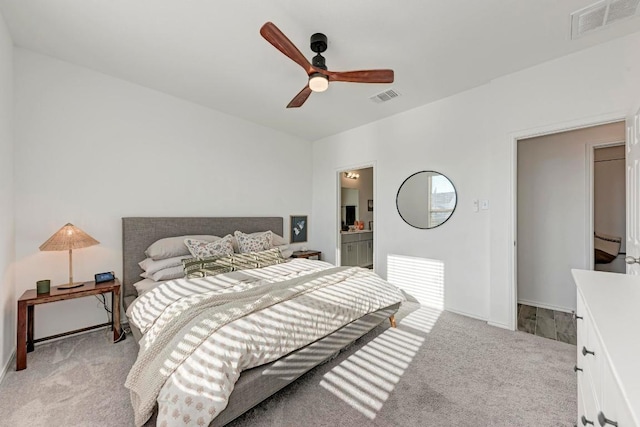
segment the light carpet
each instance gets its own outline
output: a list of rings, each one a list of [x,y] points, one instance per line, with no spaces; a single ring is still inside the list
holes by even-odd
[[[388,322],[375,329],[331,361],[317,368],[231,423],[229,427],[252,426],[489,426],[572,426],[576,418],[576,377],[572,370],[576,359],[576,346],[520,332],[513,332],[491,327],[484,322],[408,303],[401,310],[397,329],[388,328]],[[128,392],[123,386],[128,370],[135,358],[137,347],[131,335],[122,343],[112,344],[103,330],[37,346],[36,351],[28,354],[28,369],[18,372],[10,370],[0,386],[0,426],[132,426],[133,418]]]

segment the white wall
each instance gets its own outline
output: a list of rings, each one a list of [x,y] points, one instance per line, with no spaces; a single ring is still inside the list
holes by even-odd
[[[589,269],[593,255],[589,250],[590,217],[587,210],[590,202],[588,175],[590,167],[587,158],[587,152],[593,145],[625,141],[625,122],[619,122],[589,128],[525,139],[518,142],[517,185],[517,271],[518,301],[525,304],[570,312],[576,309],[576,295],[575,286],[570,272],[570,268]],[[624,213],[624,187],[621,208]]]
[[[636,33],[493,81],[482,87],[355,129],[314,142],[313,211],[315,220],[311,226],[320,249],[333,261],[336,247],[335,229],[336,169],[376,161],[376,270],[386,276],[386,256],[391,253],[443,260],[445,265],[445,307],[488,319],[490,324],[515,329],[515,300],[512,261],[514,249],[514,200],[512,187],[515,155],[514,139],[625,116],[640,100],[640,57],[637,53],[640,46],[640,34]],[[458,206],[449,222],[433,230],[416,230],[403,223],[395,209],[395,194],[403,179],[412,173],[424,169],[439,171],[449,177],[458,191]],[[472,213],[471,202],[475,199],[490,199],[490,210]]]
[[[35,280],[49,278],[56,284],[68,281],[67,252],[38,252],[38,246],[67,222],[72,222],[102,243],[97,246],[74,251],[74,280],[91,280],[94,273],[113,270],[121,274],[121,216],[283,216],[287,231],[289,214],[309,214],[311,205],[311,143],[291,136],[77,66],[21,49],[16,49],[16,136],[15,159],[17,290],[19,294],[35,285]],[[48,335],[106,321],[106,316],[94,297],[36,307],[35,337]],[[312,248],[313,231],[308,246]]]
[[[4,369],[10,361],[11,355],[15,347],[15,336],[16,308],[13,268],[15,257],[14,196],[13,179],[13,154],[14,146],[13,123],[13,43],[2,15],[0,15],[0,331],[1,335],[0,344],[0,380],[4,373]]]
[[[486,107],[487,86],[444,100],[315,142],[313,148],[314,169],[313,184],[313,213],[315,220],[312,226],[325,259],[334,262],[337,246],[336,201],[337,171],[346,169],[355,164],[375,163],[374,229],[375,233],[374,270],[386,278],[388,255],[393,254],[433,259],[444,262],[445,306],[449,309],[483,318],[488,317],[489,258],[488,211],[472,212],[472,199],[488,198],[488,155],[484,128],[486,119],[481,113]],[[441,172],[451,179],[458,192],[458,206],[451,219],[440,227],[430,230],[420,230],[409,226],[398,215],[395,202],[398,188],[409,175],[426,169]],[[460,127],[461,117],[465,118],[465,125]]]

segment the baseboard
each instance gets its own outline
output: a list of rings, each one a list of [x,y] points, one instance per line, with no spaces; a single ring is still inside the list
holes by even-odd
[[[8,360],[5,365],[0,374],[0,383],[2,382],[8,370],[10,365],[14,362],[15,358],[16,349],[14,347]]]
[[[35,348],[36,347],[54,342],[65,339],[82,335],[99,331],[107,331],[107,333],[111,333],[111,326],[107,325],[97,328],[84,331],[80,331],[75,333],[59,337],[48,339],[45,341],[41,341],[34,344]]]
[[[490,326],[496,327],[512,331],[514,330],[510,325],[502,323],[490,321],[489,321],[486,323]]]
[[[550,304],[543,303],[521,299],[518,299],[518,303],[521,304],[537,307],[547,309],[558,311],[569,313],[571,314],[575,312],[575,309],[568,308],[564,307],[555,306]]]
[[[479,320],[486,321],[487,321],[487,318],[483,317],[473,314],[465,312],[460,310],[448,308],[445,308],[445,310],[450,312],[468,317]]]

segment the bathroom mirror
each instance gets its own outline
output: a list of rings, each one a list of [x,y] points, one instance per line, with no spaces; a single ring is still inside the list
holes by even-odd
[[[454,212],[457,202],[457,195],[454,185],[446,176],[434,171],[420,171],[408,177],[399,188],[396,199],[397,210],[402,219],[408,224],[418,229],[428,229],[436,227],[447,221]]]

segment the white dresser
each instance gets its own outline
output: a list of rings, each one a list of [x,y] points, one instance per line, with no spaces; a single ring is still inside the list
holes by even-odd
[[[580,270],[571,270],[577,286],[577,305],[576,314],[577,336],[577,362],[576,369],[578,389],[578,426],[601,426],[640,427],[640,276]]]

